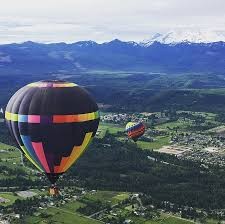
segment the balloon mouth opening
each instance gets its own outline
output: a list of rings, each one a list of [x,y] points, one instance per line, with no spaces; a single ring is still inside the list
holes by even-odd
[[[56,181],[59,179],[60,175],[64,174],[62,173],[46,173],[46,175],[48,179],[52,185],[53,186],[55,186]]]

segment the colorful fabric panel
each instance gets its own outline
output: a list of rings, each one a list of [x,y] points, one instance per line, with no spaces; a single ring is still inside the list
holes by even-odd
[[[85,114],[67,115],[54,115],[50,116],[42,115],[28,115],[14,114],[7,111],[6,110],[5,115],[6,120],[10,121],[19,122],[29,123],[38,124],[47,124],[51,123],[56,124],[65,123],[69,123],[84,122],[94,120],[99,118],[99,113],[98,111],[90,113]]]

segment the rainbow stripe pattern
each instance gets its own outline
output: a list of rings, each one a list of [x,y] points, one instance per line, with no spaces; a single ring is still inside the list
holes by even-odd
[[[126,126],[126,131],[128,135],[128,137],[132,139],[136,142],[138,139],[139,138],[143,135],[145,131],[145,127],[143,123],[141,122],[137,123],[133,122],[129,122]]]
[[[61,174],[67,171],[78,159],[87,148],[97,131],[100,118],[97,104],[87,91],[75,84],[67,82],[55,81],[42,81],[29,84],[17,91],[8,103],[5,114],[6,123],[12,135],[15,139],[20,147],[23,154],[38,170],[45,173],[53,185]]]
[[[52,124],[69,123],[84,122],[94,120],[99,118],[99,113],[98,111],[85,114],[69,115],[49,115],[51,116],[45,115],[26,115],[10,113],[11,112],[6,111],[5,114],[5,118],[9,121],[19,122],[35,124],[49,124],[54,123]]]

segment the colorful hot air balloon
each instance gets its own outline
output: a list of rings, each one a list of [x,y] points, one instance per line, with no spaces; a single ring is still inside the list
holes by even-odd
[[[144,134],[145,130],[145,127],[143,123],[141,122],[137,123],[133,122],[128,122],[130,123],[127,123],[126,127],[126,131],[128,135],[128,137],[132,139],[135,143],[137,141],[139,137],[140,137]]]
[[[95,135],[99,124],[99,116],[98,107],[95,101],[86,90],[73,83],[55,80],[53,81],[42,81],[29,84],[17,91],[8,103],[5,114],[6,122],[11,133],[15,138],[25,156],[41,171],[45,173],[52,184],[54,185],[59,176],[67,171],[73,163],[75,163],[87,147]]]

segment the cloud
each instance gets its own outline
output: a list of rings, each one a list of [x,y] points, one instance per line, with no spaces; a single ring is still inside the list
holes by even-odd
[[[21,42],[29,40],[41,42],[60,42],[58,41],[72,42],[91,39],[100,42],[108,41],[115,38],[119,38],[123,40],[141,40],[149,38],[153,33],[160,32],[166,32],[171,29],[195,27],[205,29],[224,29],[225,13],[225,0],[142,0],[62,0],[42,0],[38,1],[26,0],[17,1],[13,0],[4,1],[0,0],[1,5],[0,10],[0,43]]]

